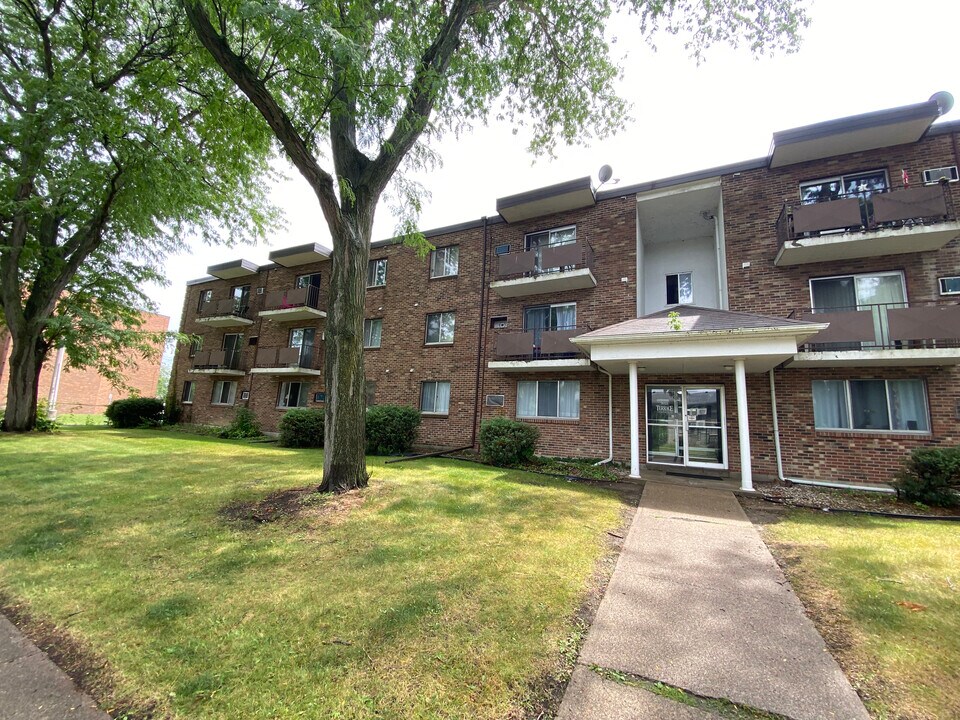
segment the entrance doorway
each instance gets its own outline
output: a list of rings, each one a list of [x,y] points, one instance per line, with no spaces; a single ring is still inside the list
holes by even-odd
[[[648,385],[646,389],[647,447],[647,462],[652,463],[721,469],[727,469],[726,445],[726,423],[723,386],[675,385]]]

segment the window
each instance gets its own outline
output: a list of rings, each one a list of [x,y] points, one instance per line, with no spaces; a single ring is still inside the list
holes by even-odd
[[[521,418],[564,418],[579,419],[580,389],[580,381],[522,381],[518,383],[517,404],[517,416]]]
[[[215,381],[211,401],[214,405],[233,405],[236,397],[237,383],[234,381]]]
[[[320,273],[315,273],[311,274],[307,274],[298,276],[295,285],[296,289],[300,289],[310,287],[320,287],[321,275]]]
[[[549,305],[529,307],[524,309],[524,331],[557,330],[574,329],[576,325],[576,303],[563,303]]]
[[[951,277],[939,278],[940,295],[951,295],[960,294],[960,276],[955,276]]]
[[[902,380],[819,380],[813,382],[814,426],[818,429],[836,429],[903,432],[930,432],[925,385],[921,379]]]
[[[367,284],[368,288],[377,287],[381,287],[386,285],[387,266],[387,259],[380,259],[370,260],[368,264],[368,269]]]
[[[363,344],[364,348],[380,348],[382,335],[382,319],[364,319],[364,329]]]
[[[307,384],[302,382],[281,382],[278,398],[278,408],[289,408],[306,407],[309,394]]]
[[[231,291],[231,297],[234,301],[235,311],[242,313],[249,306],[250,289],[250,285],[244,285],[240,286],[234,286]]]
[[[225,354],[224,359],[224,367],[231,369],[238,369],[242,347],[243,334],[231,334],[223,335],[222,348]]]
[[[289,348],[300,348],[299,367],[306,368],[313,367],[312,362],[314,355],[314,343],[316,332],[315,328],[295,328],[290,331],[289,338]]]
[[[527,251],[535,251],[534,271],[538,273],[545,271],[558,271],[572,269],[568,267],[557,267],[543,266],[541,251],[545,248],[574,243],[577,239],[576,226],[572,225],[525,235],[525,246]]]
[[[440,247],[433,251],[431,255],[430,272],[430,278],[452,277],[458,275],[459,246]]]
[[[666,275],[666,305],[687,304],[693,304],[692,272],[682,272],[680,273]]]
[[[426,344],[450,344],[454,342],[455,319],[455,312],[441,312],[429,314],[427,318]]]
[[[212,290],[205,290],[200,293],[198,304],[197,311],[201,312],[205,303],[212,301]]]
[[[188,357],[195,357],[197,353],[202,350],[203,340],[203,336],[193,338],[190,344],[189,352],[188,353]]]
[[[872,171],[848,174],[799,183],[801,202],[806,204],[829,201],[847,197],[855,197],[868,198],[872,193],[884,191],[889,188],[886,171],[881,169]]]
[[[421,388],[421,405],[420,409],[422,413],[435,414],[449,414],[450,388],[450,381],[423,381]]]
[[[496,256],[504,255],[510,252],[510,244],[502,244],[496,246],[494,251]]]
[[[366,407],[370,407],[376,405],[376,391],[377,383],[372,380],[365,380],[364,390],[365,392],[365,401]]]
[[[868,310],[873,313],[875,338],[874,342],[828,343],[831,350],[860,350],[863,346],[872,347],[889,345],[887,310],[906,307],[906,293],[903,275],[900,271],[811,279],[810,284],[813,313]]]
[[[194,381],[184,381],[181,397],[181,402],[184,404],[192,404],[195,387]]]

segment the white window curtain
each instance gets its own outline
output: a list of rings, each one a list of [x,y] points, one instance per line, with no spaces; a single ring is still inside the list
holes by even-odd
[[[449,382],[445,381],[436,383],[436,391],[435,408],[434,412],[441,413],[448,413],[449,411],[451,386]]]
[[[893,429],[897,430],[930,432],[925,389],[923,380],[893,380],[888,382],[889,403]]]
[[[368,348],[378,348],[381,346],[382,326],[382,319],[365,319],[364,338],[364,346]]]
[[[553,328],[558,329],[573,329],[576,325],[576,308],[575,304],[553,306],[551,309],[553,317],[551,318]]]
[[[431,277],[443,277],[454,276],[458,274],[459,246],[451,246],[437,249],[433,252],[432,260]]]
[[[838,428],[842,429],[849,428],[849,423],[845,381],[837,381],[831,380],[823,381],[813,381],[813,398],[815,427],[825,429]]]
[[[905,295],[902,276],[898,273],[893,275],[861,276],[856,277],[858,302],[860,306],[871,306],[874,317],[876,344],[890,345],[887,315],[889,309],[905,307]]]
[[[533,381],[518,381],[517,408],[517,413],[518,417],[535,417],[537,414],[537,382]]]
[[[570,418],[579,418],[580,389],[580,385],[579,381],[561,381],[559,393],[559,417]]]

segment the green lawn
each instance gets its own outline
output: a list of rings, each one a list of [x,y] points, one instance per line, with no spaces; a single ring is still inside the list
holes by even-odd
[[[787,575],[832,645],[846,671],[867,691],[867,704],[875,718],[954,719],[960,715],[960,524],[943,522],[919,522],[793,511],[782,521],[765,526],[775,554],[787,559]]]
[[[64,426],[103,426],[107,424],[106,417],[103,413],[95,414],[87,414],[65,413],[57,415],[57,421]]]
[[[568,482],[449,460],[431,459],[387,465],[371,457],[371,487],[338,511],[321,499],[296,519],[244,528],[217,515],[223,505],[317,482],[321,453],[236,443],[169,432],[74,429],[51,435],[0,436],[0,591],[63,628],[109,661],[116,685],[111,701],[125,695],[159,703],[159,710],[184,718],[509,718],[521,716],[532,686],[555,668],[573,629],[572,618],[605,545],[605,530],[618,525],[621,503],[612,493]]]

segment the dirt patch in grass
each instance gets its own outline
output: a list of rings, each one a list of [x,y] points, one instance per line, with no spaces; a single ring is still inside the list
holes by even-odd
[[[903,501],[895,495],[884,493],[835,489],[803,485],[789,485],[773,484],[758,486],[761,496],[760,501],[768,505],[779,503],[812,509],[830,508],[836,510],[847,510],[941,517],[960,515],[960,508],[941,508]],[[763,496],[770,500],[764,501]]]
[[[355,490],[339,494],[319,493],[315,485],[277,491],[257,500],[237,501],[229,503],[220,508],[218,515],[225,520],[252,527],[298,517],[308,517],[319,518],[334,524],[346,517],[353,509],[361,505],[366,495],[366,490]]]
[[[126,720],[156,720],[164,716],[156,715],[156,701],[124,697],[118,697],[112,669],[108,661],[75,637],[66,629],[30,613],[25,606],[0,593],[0,612],[4,615],[57,666],[70,677],[79,690],[107,705],[106,711],[111,717]]]
[[[572,628],[569,634],[561,643],[556,664],[553,669],[529,685],[527,692],[521,704],[523,708],[522,720],[539,720],[556,717],[578,657],[597,612],[624,544],[625,538],[635,516],[643,488],[643,482],[630,481],[616,487],[624,504],[620,522],[616,529],[607,531],[605,552],[598,561],[590,578],[579,608],[571,619]],[[584,481],[589,484],[607,487],[609,483],[602,481]]]

